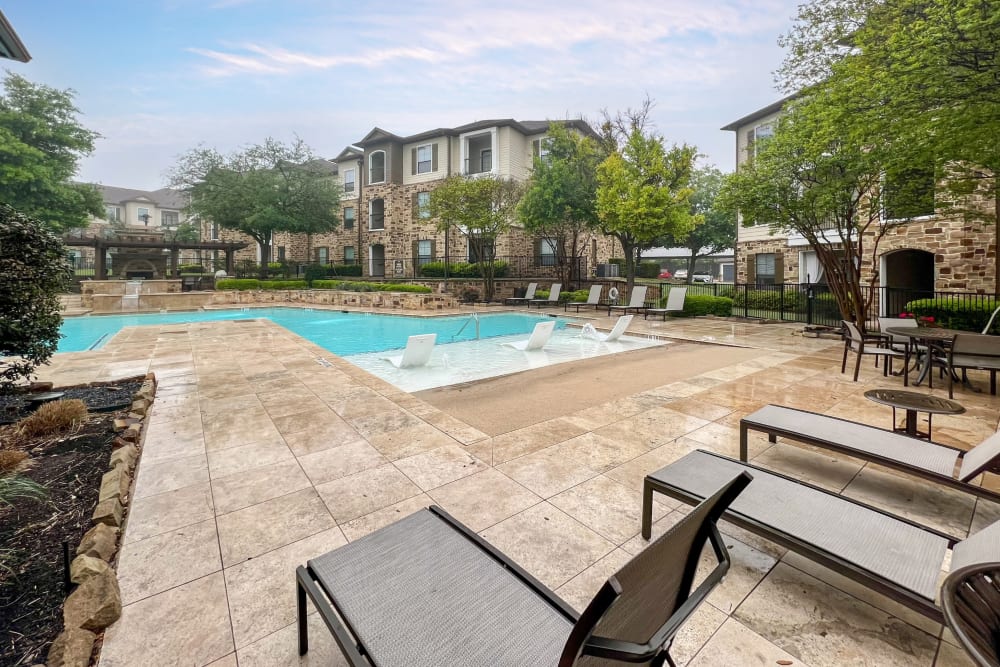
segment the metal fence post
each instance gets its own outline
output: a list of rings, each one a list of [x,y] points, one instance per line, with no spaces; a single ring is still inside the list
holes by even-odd
[[[807,301],[806,318],[806,322],[809,326],[813,324],[813,303],[815,295],[812,285],[807,285],[806,294]]]

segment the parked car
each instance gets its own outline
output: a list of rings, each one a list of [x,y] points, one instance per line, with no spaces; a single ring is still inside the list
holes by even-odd
[[[679,279],[686,279],[689,272],[685,269],[680,269],[675,272],[673,277]]]
[[[669,279],[673,277],[672,274],[669,270],[662,270],[659,275],[658,277],[661,279]]]
[[[713,277],[709,274],[694,274],[692,278],[692,282],[699,283],[713,283]]]

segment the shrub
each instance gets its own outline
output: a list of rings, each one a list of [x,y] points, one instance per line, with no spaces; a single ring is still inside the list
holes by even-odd
[[[0,204],[0,315],[0,358],[11,357],[0,363],[0,390],[8,390],[22,380],[29,378],[38,366],[47,362],[57,348],[61,322],[59,294],[67,289],[72,272],[64,244],[38,220],[22,214],[6,204]]]
[[[306,289],[308,285],[306,280],[269,280],[265,281],[259,281],[259,288],[265,290],[283,290]]]
[[[235,273],[238,278],[244,278],[250,276],[255,276],[259,275],[260,269],[259,265],[252,260],[243,259],[236,262],[235,267]]]
[[[735,292],[733,299],[734,307],[739,308],[747,307],[751,309],[777,311],[781,310],[788,311],[794,311],[799,309],[803,295],[795,290],[787,290],[777,289],[773,290],[742,290]]]
[[[637,276],[641,278],[658,278],[661,271],[659,263],[655,261],[640,261],[637,270]]]
[[[682,315],[690,317],[696,316],[711,315],[726,317],[732,315],[733,300],[725,297],[719,297],[704,295],[687,295],[685,301]]]
[[[318,264],[310,264],[305,267],[305,280],[308,286],[312,287],[315,281],[325,279],[328,274],[328,267]]]
[[[31,438],[59,433],[69,430],[83,421],[87,415],[87,409],[82,400],[75,399],[45,403],[32,414],[18,422],[17,429],[22,436]]]
[[[577,291],[563,292],[560,295],[560,301],[564,301],[563,297],[567,297],[565,300],[571,303],[585,303],[589,297],[589,290],[575,290]]]
[[[18,475],[1,475],[0,480],[0,509],[7,507],[12,507],[14,499],[40,499],[45,497],[46,491],[41,485],[25,477]],[[0,570],[5,569],[3,558],[9,551],[0,548]]]
[[[433,290],[429,287],[421,285],[389,283],[382,283],[358,281],[318,280],[312,285],[316,289],[329,289],[345,291],[368,292],[378,291],[393,292],[422,293],[431,293]]]
[[[935,322],[946,328],[966,331],[981,332],[987,323],[994,309],[999,305],[995,298],[987,298],[974,302],[944,297],[928,299],[921,299],[908,302],[905,307],[905,311],[919,317],[933,317]],[[994,320],[994,329],[1000,327],[1000,323]],[[893,312],[893,316],[899,315]]]
[[[227,278],[216,280],[215,286],[217,290],[238,290],[242,291],[247,290],[260,289],[260,281],[256,279],[248,279],[244,278],[238,279],[233,279]]]
[[[26,452],[18,450],[0,450],[0,475],[12,472],[16,468],[28,457]]]
[[[331,277],[360,277],[363,273],[361,264],[352,264],[350,265],[333,265],[328,268],[327,275]]]
[[[179,264],[177,268],[178,272],[182,274],[200,274],[204,272],[204,267],[200,264]]]
[[[482,278],[480,267],[477,263],[453,262],[448,264],[448,278]],[[427,262],[420,267],[419,274],[425,277],[444,277],[445,265],[443,261]],[[505,278],[509,272],[509,266],[507,262],[496,260],[494,264],[494,278]]]

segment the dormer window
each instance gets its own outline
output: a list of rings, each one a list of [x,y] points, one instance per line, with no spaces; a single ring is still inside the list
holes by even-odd
[[[371,154],[369,158],[369,184],[381,183],[385,181],[385,166],[386,158],[385,151],[376,151]]]

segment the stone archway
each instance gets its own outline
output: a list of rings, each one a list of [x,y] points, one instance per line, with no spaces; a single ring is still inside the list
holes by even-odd
[[[917,249],[902,249],[887,253],[881,257],[881,304],[880,311],[883,316],[893,316],[905,311],[906,303],[915,299],[933,297],[935,285],[935,257],[933,253]]]

